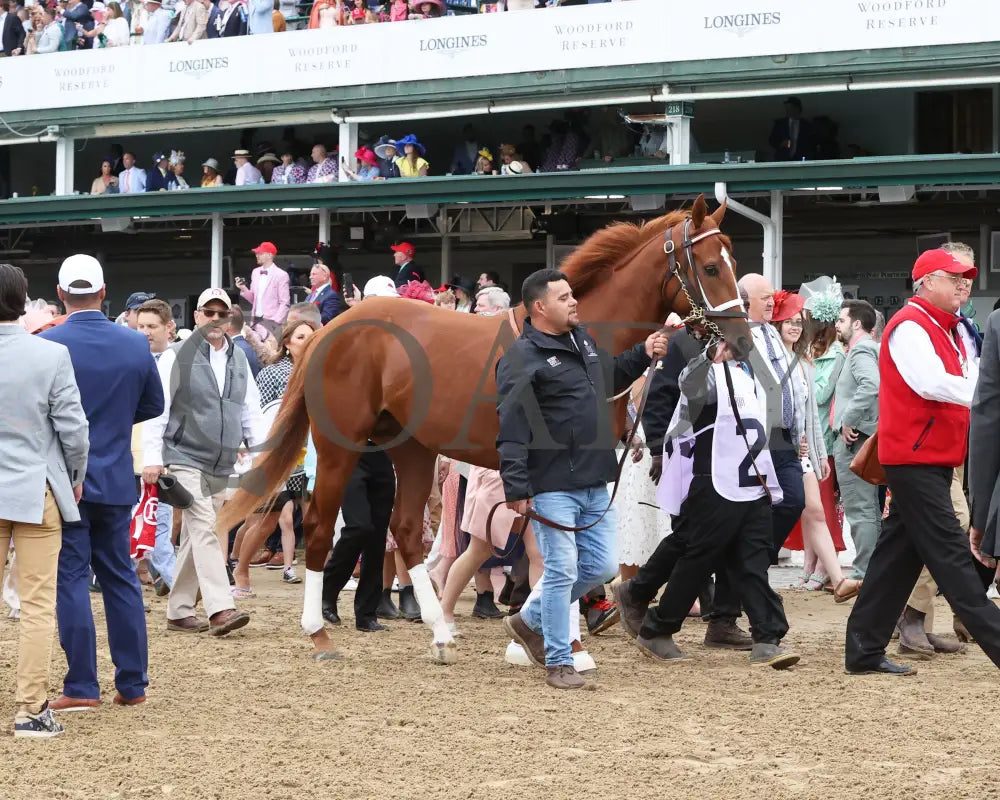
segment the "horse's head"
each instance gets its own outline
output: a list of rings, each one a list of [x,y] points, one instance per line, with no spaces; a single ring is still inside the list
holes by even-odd
[[[735,273],[736,265],[730,240],[719,230],[726,208],[725,202],[713,213],[709,215],[703,194],[698,196],[690,211],[690,216],[667,230],[664,250],[669,260],[669,271],[664,282],[664,296],[678,314],[724,338],[738,359],[747,358],[752,348],[752,341],[746,311],[740,298]]]

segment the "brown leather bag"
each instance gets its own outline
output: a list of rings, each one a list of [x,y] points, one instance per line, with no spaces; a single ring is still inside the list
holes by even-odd
[[[868,438],[854,457],[850,465],[850,470],[866,482],[877,485],[887,484],[886,476],[883,468],[878,459],[878,431]]]

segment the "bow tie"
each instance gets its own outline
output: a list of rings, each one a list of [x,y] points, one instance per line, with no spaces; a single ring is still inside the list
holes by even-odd
[[[263,270],[263,268],[260,272],[261,275],[266,275],[268,274],[268,270]]]

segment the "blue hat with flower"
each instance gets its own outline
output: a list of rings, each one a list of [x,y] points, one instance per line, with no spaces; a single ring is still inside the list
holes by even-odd
[[[841,285],[837,282],[836,277],[821,276],[812,281],[801,285],[799,293],[804,299],[804,307],[814,319],[825,324],[832,324],[838,320],[844,300]]]

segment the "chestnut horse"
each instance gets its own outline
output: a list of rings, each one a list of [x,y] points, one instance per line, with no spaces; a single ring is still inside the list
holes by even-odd
[[[421,303],[389,298],[369,298],[342,314],[312,337],[302,358],[297,361],[265,451],[220,515],[219,530],[229,530],[281,487],[301,455],[310,429],[317,453],[317,478],[306,514],[306,571],[302,627],[312,638],[318,659],[336,657],[321,617],[322,572],[331,544],[345,486],[368,440],[388,450],[396,470],[397,488],[390,526],[409,570],[423,620],[433,630],[432,659],[439,663],[454,663],[457,653],[423,562],[421,538],[424,509],[432,484],[436,454],[488,468],[498,469],[495,363],[525,316],[524,307],[516,307],[511,318],[455,313]],[[671,310],[684,317],[716,318],[709,326],[724,337],[740,358],[750,351],[750,333],[738,294],[729,240],[718,230],[726,207],[709,215],[702,195],[689,211],[678,211],[639,226],[619,222],[591,236],[561,265],[579,302],[579,314],[600,346],[612,353],[622,352],[661,327]],[[619,435],[624,431],[624,398],[611,406]]]

